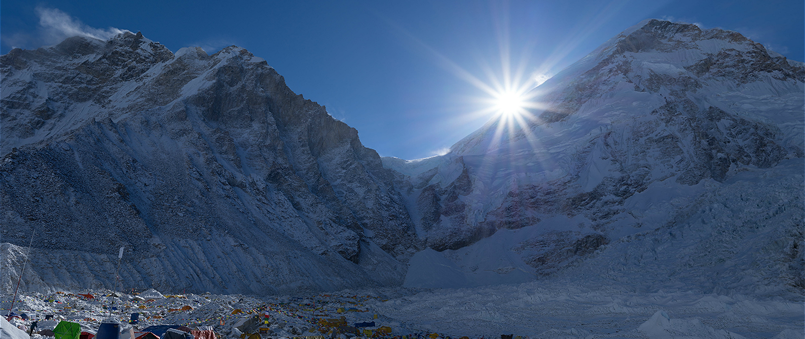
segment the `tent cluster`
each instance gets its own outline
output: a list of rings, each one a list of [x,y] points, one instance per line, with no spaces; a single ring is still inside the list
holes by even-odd
[[[14,336],[8,335],[14,339],[29,339],[35,334],[39,336],[50,337],[57,339],[196,339],[216,339],[215,334],[211,328],[206,327],[194,329],[179,325],[171,325],[151,326],[140,330],[128,325],[123,325],[110,318],[100,324],[97,329],[91,328],[84,328],[79,323],[63,320],[59,321],[51,330],[51,325],[57,321],[51,319],[27,323],[20,317],[12,317],[10,322],[3,316],[4,328],[13,328],[18,331]],[[27,326],[28,332],[24,332]],[[42,328],[37,330],[38,325]]]
[[[60,292],[47,295],[22,296],[17,309],[27,313],[12,317],[12,325],[34,335],[36,339],[216,339],[224,338],[259,339],[283,337],[340,338],[453,339],[445,334],[419,331],[372,311],[372,304],[385,302],[381,298],[373,296],[322,294],[305,298],[284,296],[268,297],[262,300],[236,295],[164,295],[153,289],[136,294],[94,293],[75,294]]]

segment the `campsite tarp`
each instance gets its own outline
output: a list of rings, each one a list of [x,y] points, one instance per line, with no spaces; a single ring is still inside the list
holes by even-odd
[[[241,333],[251,334],[257,332],[261,324],[261,322],[258,316],[253,316],[255,317],[250,317],[243,321],[239,324],[235,326]]]
[[[81,329],[80,324],[66,321],[60,321],[53,331],[55,339],[80,339]]]
[[[166,333],[168,329],[177,329],[185,332],[189,332],[192,330],[187,327],[179,325],[157,325],[155,326],[150,326],[143,329],[142,328],[142,332],[150,332],[159,337],[162,337]]]
[[[176,329],[171,328],[167,330],[161,339],[194,339],[192,334]]]
[[[126,326],[128,327],[122,327],[118,338],[121,339],[136,339],[133,328],[130,326]]]
[[[37,321],[37,328],[41,330],[54,330],[57,325],[58,325],[59,321],[53,320],[45,320],[41,321]]]

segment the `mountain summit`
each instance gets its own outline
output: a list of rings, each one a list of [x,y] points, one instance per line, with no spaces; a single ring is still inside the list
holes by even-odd
[[[113,286],[117,249],[125,247],[122,272],[124,287],[233,293],[267,293],[329,290],[373,286],[457,287],[532,280],[538,277],[583,280],[598,284],[632,281],[654,289],[691,284],[707,291],[762,287],[770,293],[803,291],[803,252],[794,239],[802,237],[803,100],[805,68],[734,32],[650,19],[627,30],[537,88],[534,96],[546,109],[531,112],[527,125],[503,126],[496,120],[454,145],[447,155],[416,162],[381,157],[361,144],[356,130],[328,115],[325,108],[292,92],[278,73],[263,60],[234,45],[211,55],[196,47],[173,52],[139,34],[123,33],[105,42],[76,36],[54,46],[30,51],[15,49],[1,57],[0,174],[3,269],[15,272],[32,233],[35,241],[23,281],[27,290]],[[13,273],[0,282],[7,289]]]
[[[621,33],[532,91],[543,109],[531,111],[520,125],[494,120],[453,146],[447,155],[422,162],[384,159],[385,165],[409,176],[414,188],[405,192],[417,230],[427,233],[427,246],[442,252],[415,257],[410,271],[445,272],[431,267],[432,262],[455,267],[446,279],[453,284],[484,284],[488,281],[511,280],[489,272],[506,272],[515,281],[534,279],[530,275],[551,275],[606,253],[623,258],[646,255],[639,251],[625,255],[634,237],[650,237],[658,243],[644,245],[656,260],[672,267],[663,270],[701,273],[696,279],[724,282],[708,273],[687,269],[685,265],[713,268],[711,261],[705,264],[682,255],[686,250],[708,258],[710,250],[722,251],[718,260],[729,262],[739,247],[775,249],[792,257],[774,254],[775,265],[765,267],[754,278],[768,282],[777,279],[799,287],[805,280],[795,269],[802,266],[803,255],[793,240],[803,238],[797,214],[803,211],[800,182],[803,153],[803,100],[805,68],[801,62],[790,61],[737,33],[718,29],[703,30],[694,25],[649,19]],[[716,225],[703,226],[707,233],[687,238],[683,246],[663,237],[664,232],[694,234],[702,229],[690,216],[698,214],[721,220],[725,233],[741,235],[711,249],[691,249],[703,242],[717,242]],[[759,254],[746,254],[735,267],[766,265],[769,258]],[[767,200],[787,207],[781,224],[767,222],[782,215],[758,207],[767,205]],[[493,250],[500,253],[498,262],[482,264],[467,260]],[[725,191],[734,194],[739,186],[746,202],[735,204],[717,196]],[[603,263],[596,271],[604,267],[615,273],[623,269],[621,259]],[[723,212],[699,210],[704,203],[727,207]],[[411,286],[430,286],[431,277],[407,281]],[[764,184],[762,188],[746,190],[747,181]],[[775,176],[794,172],[793,183]],[[752,200],[757,207],[739,207]],[[665,248],[664,259],[657,248]]]

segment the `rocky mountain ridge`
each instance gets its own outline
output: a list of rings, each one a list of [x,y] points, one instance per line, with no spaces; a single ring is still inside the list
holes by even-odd
[[[124,245],[123,286],[224,293],[276,293],[396,285],[427,287],[470,286],[573,275],[574,268],[609,257],[646,255],[623,250],[633,239],[656,239],[639,248],[655,254],[675,240],[659,233],[694,229],[697,203],[728,204],[718,193],[744,190],[755,178],[790,171],[803,157],[803,100],[805,68],[734,32],[649,19],[620,34],[531,92],[546,109],[532,111],[527,124],[510,125],[496,119],[453,146],[447,155],[419,161],[384,158],[361,144],[356,130],[329,116],[323,107],[292,92],[272,67],[242,48],[230,46],[210,56],[199,48],[184,48],[174,53],[138,34],[125,33],[105,42],[75,36],[55,46],[29,51],[16,49],[0,58],[2,79],[0,142],[0,212],[5,271],[15,272],[32,232],[31,269],[24,277],[25,289],[112,287],[117,249]],[[790,199],[785,210],[759,219],[729,210],[746,221],[719,226],[720,232],[735,234],[729,245],[746,244],[783,254],[761,259],[750,253],[739,260],[724,259],[734,268],[773,261],[777,267],[758,271],[756,281],[780,280],[784,288],[802,289],[805,278],[792,273],[805,261],[795,242],[801,199]],[[747,204],[762,197],[796,197],[802,187],[766,185],[772,187],[740,201]],[[662,254],[672,257],[699,245],[686,239],[684,247]],[[612,259],[595,270],[619,271]],[[0,282],[8,289],[12,273]],[[761,223],[750,232],[738,228]],[[768,234],[786,235],[782,243]],[[695,239],[712,241],[706,234]]]
[[[237,47],[228,47],[211,56],[197,48],[184,48],[175,54],[138,34],[124,33],[106,42],[75,36],[55,46],[31,51],[15,49],[2,57],[2,176],[3,241],[20,245],[34,232],[35,242],[30,284],[50,286],[110,285],[109,267],[78,269],[82,276],[63,281],[48,279],[48,267],[63,267],[57,275],[72,276],[64,265],[90,260],[107,262],[120,246],[126,247],[124,285],[257,293],[295,288],[324,289],[399,283],[404,274],[403,262],[418,248],[416,236],[391,180],[393,173],[383,168],[378,153],[361,145],[356,130],[329,116],[324,107],[293,93],[268,63]]]

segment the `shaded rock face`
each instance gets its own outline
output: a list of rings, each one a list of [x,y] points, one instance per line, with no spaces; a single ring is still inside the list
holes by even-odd
[[[329,116],[323,107],[292,92],[278,74],[262,60],[237,47],[228,47],[211,56],[198,49],[183,49],[175,54],[138,34],[124,33],[106,42],[77,37],[50,48],[26,51],[16,49],[0,58],[2,77],[2,162],[0,166],[2,241],[24,246],[34,231],[33,270],[37,274],[28,285],[81,285],[91,280],[97,286],[113,286],[103,266],[88,273],[87,277],[63,282],[48,280],[48,265],[59,254],[63,262],[110,259],[122,245],[126,248],[125,264],[131,269],[126,287],[185,288],[198,291],[269,293],[292,289],[324,290],[360,286],[399,284],[405,273],[404,262],[421,246],[403,201],[394,186],[394,174],[383,168],[378,153],[361,145],[356,130]]]
[[[600,234],[590,234],[584,235],[579,232],[566,231],[562,232],[553,232],[545,235],[538,239],[529,239],[522,242],[513,250],[522,255],[526,263],[530,266],[534,267],[539,274],[545,276],[555,273],[568,265],[575,263],[594,253],[599,248],[609,243],[609,239]]]

